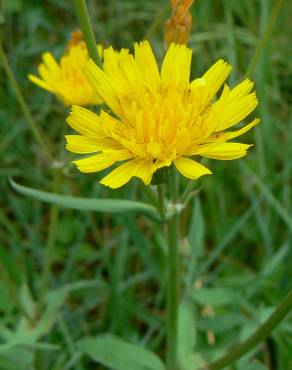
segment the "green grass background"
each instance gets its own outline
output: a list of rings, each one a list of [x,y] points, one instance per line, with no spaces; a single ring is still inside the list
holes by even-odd
[[[292,207],[291,203],[292,127],[291,1],[284,1],[273,31],[261,54],[252,75],[260,103],[256,113],[263,123],[243,138],[246,142],[256,144],[245,159],[230,162],[207,161],[214,174],[197,182],[198,193],[182,213],[182,297],[191,304],[195,318],[192,329],[196,331],[195,352],[208,359],[218,356],[231,344],[246,337],[268,316],[291,287],[292,275]],[[144,217],[89,213],[60,210],[50,288],[51,292],[59,292],[65,286],[69,292],[68,297],[58,310],[49,315],[53,322],[33,345],[11,345],[19,328],[21,313],[11,298],[5,282],[0,280],[0,370],[91,369],[102,368],[85,356],[78,356],[76,343],[85,336],[108,332],[143,346],[163,356],[165,336],[165,262],[166,248],[161,228]],[[0,64],[0,256],[25,307],[33,311],[33,300],[37,300],[47,238],[51,206],[17,194],[9,187],[7,177],[11,176],[21,184],[46,191],[53,191],[53,175],[30,131],[15,98],[14,93]],[[68,131],[64,120],[68,112],[53,96],[31,84],[26,77],[28,73],[35,73],[42,52],[49,50],[57,56],[61,55],[72,31],[78,27],[72,1],[6,0],[4,43],[10,64],[36,122],[41,127],[59,159],[66,160],[70,157],[64,149],[63,134]],[[193,9],[193,29],[190,42],[193,52],[192,77],[197,76],[222,56],[234,66],[229,83],[233,85],[244,77],[272,11],[273,1],[197,0]],[[149,38],[158,57],[163,57],[163,23],[169,14],[168,2],[151,0],[93,0],[88,2],[97,41],[107,46],[131,47],[133,41]],[[248,370],[267,369],[292,370],[292,323],[290,315],[263,344],[229,370]],[[63,176],[61,193],[89,197],[104,197],[146,200],[140,182],[133,181],[122,189],[110,191],[98,185],[99,174],[84,175],[70,167]],[[181,178],[181,192],[188,183]],[[32,332],[26,331],[27,338],[32,338]],[[9,342],[11,347],[2,350]]]

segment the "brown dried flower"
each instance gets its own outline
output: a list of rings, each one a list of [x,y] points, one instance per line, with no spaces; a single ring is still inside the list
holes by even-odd
[[[167,46],[172,43],[181,44],[188,44],[190,34],[192,25],[192,17],[189,11],[190,7],[195,0],[171,0],[172,9],[172,13],[171,18],[166,21],[165,26],[165,32],[164,41]]]

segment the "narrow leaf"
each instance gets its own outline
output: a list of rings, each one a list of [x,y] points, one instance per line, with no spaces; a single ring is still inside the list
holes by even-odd
[[[196,340],[196,332],[194,314],[194,309],[193,305],[189,302],[180,302],[179,310],[178,331],[178,357],[181,370],[195,370],[197,362],[193,361],[195,355],[193,352],[195,346]]]
[[[117,199],[104,199],[88,198],[76,197],[51,193],[23,186],[10,179],[10,184],[14,190],[24,195],[29,196],[42,201],[59,205],[59,206],[72,209],[83,211],[110,212],[108,213],[128,213],[130,212],[144,214],[154,219],[159,220],[159,216],[158,213],[154,207],[145,203],[125,200]]]
[[[204,243],[204,235],[205,231],[204,218],[202,213],[202,209],[200,200],[199,196],[197,196],[194,201],[194,205],[189,232],[189,239],[191,247],[192,256],[195,260],[199,257],[201,257],[203,253]]]
[[[194,315],[194,307],[188,302],[182,302],[179,306],[179,326],[178,330],[179,336],[179,350],[181,349],[184,353],[188,352],[192,352],[194,348],[196,340],[195,322]]]
[[[245,166],[245,168],[249,174],[253,176],[254,183],[255,182],[262,194],[270,205],[271,205],[278,214],[279,216],[290,230],[291,232],[292,230],[292,218],[285,206],[280,203],[280,202],[267,186],[264,183],[248,166]]]
[[[197,290],[193,290],[193,291],[191,295],[195,302],[199,303],[203,305],[210,304],[210,305],[219,306],[228,304],[233,303],[238,301],[239,297],[238,293],[236,291],[229,288],[221,287],[216,288],[218,287],[214,288],[202,288]]]
[[[268,370],[268,368],[262,363],[256,360],[257,361],[247,362],[246,361],[239,364],[238,365],[238,370]]]
[[[78,342],[78,349],[89,356],[93,360],[115,370],[166,370],[160,358],[153,353],[141,347],[124,341],[110,334],[103,334],[94,338],[92,337],[87,337]]]

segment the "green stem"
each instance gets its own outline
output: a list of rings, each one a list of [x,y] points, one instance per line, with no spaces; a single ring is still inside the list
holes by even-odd
[[[48,234],[47,243],[45,251],[44,264],[40,285],[39,306],[39,312],[41,312],[44,304],[46,292],[48,287],[51,270],[52,262],[54,254],[57,233],[57,229],[59,217],[59,206],[55,204],[51,206],[50,213],[50,222]],[[53,193],[59,193],[61,185],[62,178],[62,174],[60,170],[54,170],[54,176]]]
[[[29,315],[24,308],[20,300],[17,289],[15,285],[0,258],[0,276],[6,287],[11,298],[15,305],[20,311],[27,320],[31,323],[33,323],[33,318],[29,316]]]
[[[266,339],[272,331],[290,311],[292,307],[292,289],[277,307],[274,312],[249,338],[233,348],[230,349],[227,354],[211,363],[206,365],[205,370],[217,370],[222,369],[228,366],[246,354],[260,343]]]
[[[189,181],[185,188],[185,189],[181,197],[180,198],[180,202],[182,205],[182,206],[186,207],[191,199],[193,199],[194,195],[200,192],[200,188],[195,189],[197,185],[195,181]]]
[[[71,334],[66,322],[62,316],[63,315],[58,315],[58,322],[60,329],[61,332],[64,338],[64,341],[67,347],[70,357],[73,358],[78,352],[78,350],[71,335]],[[83,367],[81,363],[77,363],[75,366],[75,370],[83,370]]]
[[[53,161],[53,157],[51,153],[48,145],[45,141],[41,132],[37,125],[35,123],[31,115],[23,96],[18,84],[10,67],[5,53],[3,47],[1,39],[0,42],[0,59],[3,66],[5,72],[10,82],[15,94],[17,100],[22,111],[33,134],[35,139],[39,145],[42,149],[47,159],[51,162]]]
[[[4,0],[0,0],[0,32],[2,31],[2,27],[4,24]],[[0,36],[1,37],[2,37],[1,33]]]
[[[3,37],[4,25],[5,21],[4,12],[4,0],[0,0],[0,44],[2,43]]]
[[[157,196],[157,194],[152,190],[150,186],[147,185],[147,186],[143,184],[142,189],[142,190],[147,198],[153,206],[154,205],[157,209],[159,213],[159,202]]]
[[[101,60],[99,56],[97,48],[97,44],[95,38],[90,20],[88,11],[85,0],[74,0],[75,7],[76,13],[78,17],[79,23],[82,30],[87,47],[90,56],[95,63],[100,66],[101,64]]]
[[[178,370],[177,349],[178,327],[178,315],[179,293],[179,213],[177,212],[167,221],[168,238],[168,249],[167,266],[168,270],[167,279],[167,350],[166,354],[167,360],[167,370]],[[171,190],[171,201],[175,204],[178,197],[178,182],[177,176],[173,176]]]
[[[274,25],[275,22],[277,18],[282,4],[282,0],[276,0],[273,7],[270,18],[268,22],[267,27],[260,40],[257,47],[255,52],[249,65],[246,73],[246,77],[250,77],[253,73],[260,56],[265,44],[271,33],[273,29]]]
[[[164,217],[164,193],[165,189],[163,184],[159,184],[157,187],[158,197],[158,210],[160,214],[162,220]]]

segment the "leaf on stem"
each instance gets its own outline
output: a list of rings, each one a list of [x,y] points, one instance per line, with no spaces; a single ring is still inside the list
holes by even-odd
[[[35,189],[23,186],[10,179],[10,183],[13,189],[19,193],[46,202],[58,205],[62,207],[83,211],[90,211],[114,213],[129,213],[129,212],[143,214],[158,221],[160,218],[158,213],[154,207],[145,203],[118,199],[107,199],[87,198],[56,194]]]
[[[87,337],[78,342],[78,346],[79,350],[90,357],[91,359],[115,370],[166,370],[160,358],[153,353],[139,346],[127,342],[111,334],[103,334],[96,337]]]

